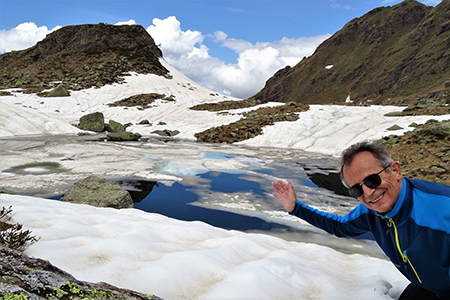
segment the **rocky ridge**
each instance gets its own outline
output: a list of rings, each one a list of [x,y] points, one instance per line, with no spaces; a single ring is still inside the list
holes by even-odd
[[[387,104],[394,105],[415,103],[418,98],[432,92],[448,90],[450,83],[450,54],[449,50],[450,40],[450,2],[443,1],[435,7],[431,7],[414,0],[406,0],[396,5],[377,8],[358,18],[353,19],[331,37],[323,42],[310,57],[305,58],[295,66],[282,69],[266,82],[265,87],[252,98],[265,101],[315,103],[319,104],[344,103],[349,97],[355,104]]]
[[[104,85],[123,81],[123,76],[130,72],[145,74],[167,75],[168,71],[160,64],[159,60],[162,56],[162,52],[155,44],[153,39],[141,25],[127,25],[119,26],[100,23],[101,24],[91,24],[67,26],[53,32],[33,47],[23,50],[10,52],[0,55],[0,89],[17,88],[25,89],[29,93],[36,93],[52,87],[58,83],[63,83],[67,89],[76,90],[89,88],[93,86],[100,87]]]

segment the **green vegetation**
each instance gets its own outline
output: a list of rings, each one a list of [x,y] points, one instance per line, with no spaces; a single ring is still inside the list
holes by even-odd
[[[10,219],[9,214],[13,211],[11,206],[8,208],[3,207],[0,213],[0,243],[8,247],[9,248],[21,251],[30,245],[38,241],[36,237],[31,235],[31,230],[22,230],[23,226],[22,224],[9,224],[3,221],[1,221],[2,219],[6,220]]]
[[[27,295],[11,293],[6,293],[0,296],[0,300],[27,300],[29,299]]]
[[[107,299],[111,297],[113,293],[102,291],[104,290],[98,290],[86,289],[81,286],[69,281],[67,281],[65,285],[59,288],[53,287],[53,292],[50,294],[45,295],[49,299],[73,299],[94,300],[98,300]]]

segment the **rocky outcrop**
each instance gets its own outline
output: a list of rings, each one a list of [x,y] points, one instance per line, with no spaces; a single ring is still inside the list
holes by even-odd
[[[39,92],[52,87],[52,82],[61,82],[70,90],[78,90],[93,87],[98,87],[116,82],[120,83],[128,73],[133,71],[142,74],[153,74],[164,76],[168,74],[168,70],[163,67],[159,61],[162,56],[162,52],[156,45],[153,39],[141,25],[131,25],[115,26],[101,23],[69,26],[64,27],[49,34],[34,46],[24,50],[10,52],[0,55],[0,89],[13,88],[23,88],[31,92]]]
[[[95,113],[88,114],[81,117],[80,120],[78,127],[83,130],[90,131],[98,132],[102,132],[105,131],[105,126],[104,117],[103,113],[99,112],[95,112]]]
[[[125,289],[118,288],[103,282],[99,283],[92,283],[78,280],[68,273],[55,267],[48,261],[36,258],[32,258],[18,251],[0,245],[0,272],[2,276],[0,278],[0,294],[7,299],[23,299],[36,300],[59,299],[71,299],[75,300],[88,299],[133,300],[163,300],[156,296],[148,295]]]
[[[439,122],[435,120],[430,120],[424,124],[419,125],[411,123],[410,127],[415,127],[412,131],[408,131],[403,136],[391,135],[383,138],[383,143],[387,148],[393,159],[400,162],[402,173],[405,176],[450,185],[450,120]]]
[[[133,208],[133,201],[128,191],[117,184],[113,184],[107,180],[93,176],[90,176],[78,182],[68,190],[61,199],[61,201],[72,202],[70,203],[86,204],[99,207],[126,208]]]

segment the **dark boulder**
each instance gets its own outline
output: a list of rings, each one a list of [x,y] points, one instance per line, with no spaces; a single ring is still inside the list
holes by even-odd
[[[142,137],[141,134],[137,133],[128,132],[122,131],[124,132],[114,132],[107,135],[107,140],[110,141],[136,141],[140,139]]]
[[[110,120],[108,123],[107,128],[106,128],[108,132],[114,133],[117,132],[124,132],[125,130],[125,126],[120,123],[113,120]]]
[[[86,204],[99,207],[128,208],[133,208],[133,201],[128,191],[123,188],[118,184],[114,184],[104,179],[93,176],[90,176],[78,182],[73,186],[69,190],[60,200],[63,201],[81,204]]]
[[[47,97],[69,97],[70,95],[70,94],[65,87],[64,84],[60,84],[48,94]]]
[[[104,115],[100,112],[97,112],[85,115],[80,118],[79,128],[83,130],[98,132],[102,132],[105,131]]]

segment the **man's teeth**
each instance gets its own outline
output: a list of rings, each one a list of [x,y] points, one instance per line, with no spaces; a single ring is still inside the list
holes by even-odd
[[[375,199],[371,201],[368,202],[372,204],[373,204],[379,201],[383,196],[383,194],[381,195]]]

